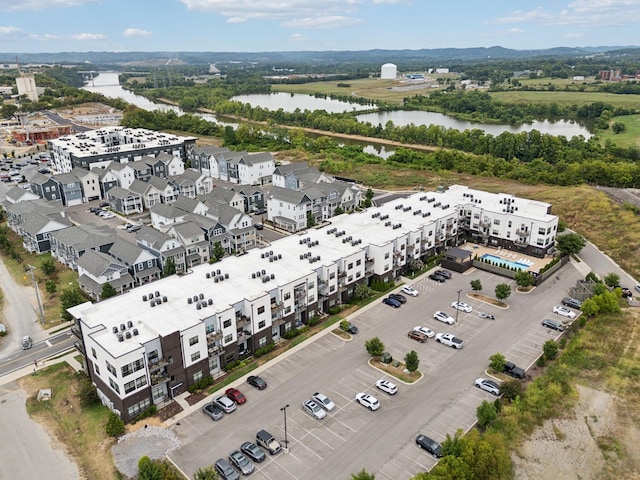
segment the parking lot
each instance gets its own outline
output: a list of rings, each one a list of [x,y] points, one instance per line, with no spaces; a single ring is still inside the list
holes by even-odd
[[[499,351],[522,368],[528,368],[539,355],[546,340],[556,338],[560,334],[540,326],[543,318],[562,319],[550,311],[581,275],[570,264],[540,287],[527,294],[513,293],[507,300],[511,308],[503,310],[468,297],[469,280],[480,279],[487,295],[492,296],[496,284],[507,280],[478,270],[455,275],[445,283],[434,282],[425,277],[413,284],[421,293],[398,309],[377,303],[350,320],[361,330],[350,342],[329,333],[321,336],[301,350],[283,355],[274,361],[261,375],[269,384],[267,390],[257,391],[245,383],[237,385],[249,400],[234,412],[215,423],[199,411],[188,416],[172,427],[183,443],[182,447],[171,454],[171,458],[188,474],[227,455],[245,441],[254,440],[256,431],[265,428],[282,442],[285,437],[283,408],[286,404],[289,452],[271,456],[256,467],[253,477],[260,479],[346,478],[363,468],[375,473],[376,478],[403,479],[429,469],[436,460],[415,445],[416,434],[422,433],[440,442],[458,429],[468,430],[475,422],[476,407],[484,400],[492,401],[495,397],[474,387],[474,379],[485,374],[490,355]],[[365,340],[378,335],[391,355],[402,360],[407,352],[414,349],[418,354],[423,378],[411,386],[390,378],[398,386],[399,392],[393,397],[375,388],[376,380],[389,377],[367,365],[369,357],[363,345]],[[416,325],[423,325],[437,332],[451,332],[465,341],[464,349],[456,350],[437,343],[431,338],[424,344],[409,339],[406,333]],[[337,405],[323,420],[316,420],[302,410],[301,403],[317,391],[327,394]],[[475,308],[471,313],[459,312],[457,325],[447,325],[432,319],[433,311],[442,310],[456,317],[450,303],[456,300],[459,288],[463,291],[461,299]],[[381,407],[371,412],[353,400],[357,392],[370,393],[379,399]],[[495,320],[478,318],[477,310],[495,315]]]

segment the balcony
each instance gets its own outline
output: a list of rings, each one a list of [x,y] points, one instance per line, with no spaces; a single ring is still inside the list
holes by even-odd
[[[81,354],[86,355],[82,342],[76,341],[74,342],[74,346]]]
[[[75,326],[72,326],[71,329],[70,329],[74,336],[75,335],[78,339],[82,340],[82,336],[79,329]]]
[[[304,308],[307,304],[306,298],[302,298],[296,301],[295,301],[294,305],[296,309]]]
[[[162,358],[154,360],[149,360],[149,370],[150,372],[155,371],[168,365],[168,362],[166,358],[162,357]]]
[[[481,227],[488,228],[491,226],[491,222],[490,220],[485,218],[486,219],[480,220],[478,222]]]
[[[281,310],[285,307],[284,306],[283,302],[272,302],[271,305],[271,309],[272,311],[277,310]]]
[[[528,239],[518,238],[514,240],[514,244],[518,246],[524,246],[528,245]]]
[[[153,374],[151,376],[151,385],[154,386],[160,384],[169,382],[170,378],[168,374],[165,372],[161,372],[163,373]]]
[[[223,336],[221,331],[215,331],[213,332],[207,333],[207,342],[209,343],[216,340],[223,338],[221,337]]]
[[[365,260],[365,264],[370,264],[374,263],[374,259],[369,257],[366,257]]]
[[[236,326],[238,327],[242,327],[247,325],[251,322],[250,321],[249,317],[242,315],[236,317]]]
[[[294,291],[294,298],[296,299],[305,298],[306,296],[307,295],[305,290],[297,290],[299,291]]]
[[[526,229],[518,228],[515,233],[519,236],[522,237],[528,237],[530,233],[530,231]]]
[[[251,332],[244,330],[238,330],[237,333],[237,341],[240,342],[241,342],[250,338],[251,338],[252,334]]]
[[[208,347],[208,354],[211,358],[211,356],[216,356],[221,354],[224,353],[224,349],[221,345],[215,344],[215,345]]]
[[[277,319],[272,321],[272,325],[273,327],[277,327],[285,323],[285,319],[282,317],[281,317]]]
[[[400,257],[402,254],[402,252],[400,251],[394,251],[393,253],[393,257],[396,258]]]

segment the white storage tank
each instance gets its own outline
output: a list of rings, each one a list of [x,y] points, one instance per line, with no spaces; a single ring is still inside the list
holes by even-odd
[[[391,63],[387,63],[381,66],[381,74],[380,78],[383,79],[396,79],[397,73],[397,66]]]

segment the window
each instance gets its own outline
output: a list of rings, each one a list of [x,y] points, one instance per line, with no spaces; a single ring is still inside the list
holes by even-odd
[[[199,351],[194,353],[191,356],[191,361],[194,362],[198,360],[199,360],[201,355]]]
[[[259,347],[265,347],[267,343],[267,341],[266,337],[263,337],[258,340]]]
[[[261,329],[265,327],[266,323],[264,320],[263,320],[258,323],[258,328]]]
[[[198,343],[199,339],[198,340],[198,336],[194,336],[189,339],[189,345],[192,346]]]
[[[480,214],[477,213],[473,215],[474,220],[475,219],[479,219],[480,218]]]
[[[107,370],[113,375],[117,377],[116,369],[107,361],[105,361]]]
[[[128,408],[127,411],[128,415],[132,418],[135,417],[146,410],[151,406],[151,402],[150,398],[146,398],[140,402]]]
[[[140,388],[147,385],[147,381],[146,376],[142,375],[144,376],[139,377],[135,380],[136,384],[136,388]]]
[[[500,220],[496,219],[494,219],[493,224],[496,225],[500,225]]]
[[[227,344],[233,341],[233,335],[231,334],[224,336],[224,343]]]
[[[284,313],[285,315],[290,313],[291,311],[291,306],[287,306],[289,307],[286,307]]]
[[[96,358],[97,358],[97,356],[96,352],[94,348],[91,348],[91,352],[93,357]]]
[[[309,303],[313,303],[315,301],[315,297],[314,295],[310,295],[308,299]]]
[[[258,306],[257,313],[260,314],[264,314],[265,310],[265,307],[264,306],[260,306],[259,308]]]
[[[334,279],[335,277],[335,272],[331,272],[329,276],[329,279]]]
[[[230,319],[223,321],[223,328],[229,328],[231,325],[231,321]]]
[[[134,390],[135,390],[135,380],[133,380],[124,384],[124,390],[125,394],[129,393]]]
[[[543,228],[539,228],[538,233],[540,235],[544,235],[546,234],[546,230]]]
[[[290,299],[291,298],[291,294],[292,293],[288,292],[284,294],[284,299],[285,301]]]
[[[353,263],[349,263],[347,269],[349,269],[349,270],[353,268]]]
[[[499,230],[494,229],[493,231],[492,229],[492,235],[497,235],[495,236],[499,235]]]
[[[390,257],[390,253],[388,252],[386,252],[384,258],[384,259],[388,259]]]
[[[195,382],[199,382],[203,377],[203,372],[201,371],[197,372],[196,371],[193,375],[193,381]]]
[[[315,287],[315,283],[314,282],[310,282],[308,285],[308,289],[310,290],[314,288]]]
[[[512,221],[508,221],[508,227],[512,227]]]
[[[98,364],[94,364],[94,369],[97,374],[100,375],[100,370]]]
[[[112,389],[119,394],[120,392],[118,384],[113,380],[114,379],[109,378],[109,382]]]

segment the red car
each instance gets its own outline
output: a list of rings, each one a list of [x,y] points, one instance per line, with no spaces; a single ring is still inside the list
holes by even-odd
[[[238,389],[234,388],[230,388],[225,391],[226,396],[236,403],[237,405],[243,404],[246,402],[246,398]]]

